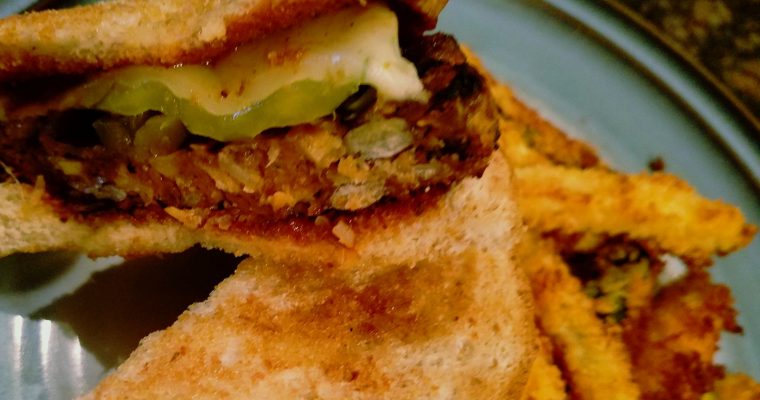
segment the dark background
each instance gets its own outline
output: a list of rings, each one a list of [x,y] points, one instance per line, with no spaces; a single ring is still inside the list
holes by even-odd
[[[668,43],[693,60],[700,64],[742,102],[756,118],[760,120],[760,0],[609,0],[610,3],[624,6],[639,15],[644,22],[657,30]]]

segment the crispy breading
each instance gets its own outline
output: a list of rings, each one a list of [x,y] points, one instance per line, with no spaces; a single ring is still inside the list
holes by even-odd
[[[701,395],[712,390],[714,382],[723,375],[723,368],[712,363],[722,331],[741,332],[736,320],[736,312],[732,306],[733,300],[728,287],[711,283],[706,271],[692,271],[685,279],[664,288],[657,296],[648,316],[644,317],[637,328],[625,336],[631,353],[634,369],[634,378],[641,388],[643,399],[697,399]]]
[[[718,400],[760,400],[760,383],[756,382],[749,376],[742,374],[728,374],[725,378],[720,380],[715,383],[715,388],[714,397]],[[703,400],[712,400],[709,396]]]
[[[80,7],[23,14],[0,20],[0,79],[20,75],[42,75],[82,73],[130,64],[156,64],[169,65],[198,62],[209,60],[236,46],[298,23],[306,19],[353,4],[367,2],[358,0],[179,0],[162,1],[141,0],[113,0]],[[445,4],[446,0],[405,0],[396,2],[414,9],[426,20],[424,27],[433,26],[438,14]]]
[[[718,200],[708,200],[701,196],[689,185],[675,176],[661,173],[625,175],[601,169],[589,169],[583,170],[559,166],[537,165],[515,169],[518,189],[518,201],[527,223],[541,232],[559,231],[563,233],[588,232],[615,235],[625,234],[633,239],[650,241],[664,251],[688,258],[703,260],[715,254],[725,254],[736,250],[749,243],[756,231],[755,227],[747,223],[739,209]]]
[[[585,235],[575,235],[571,237],[562,237],[558,235],[548,235],[557,246],[561,255],[569,265],[572,273],[582,281],[584,293],[593,299],[596,315],[605,322],[608,328],[624,333],[631,324],[635,324],[651,307],[657,288],[657,277],[664,265],[659,253],[641,243],[626,238],[622,236],[614,237],[589,238]]]
[[[566,384],[561,376],[561,372],[553,360],[551,341],[546,337],[540,334],[539,341],[540,349],[537,357],[530,372],[530,376],[521,400],[563,400],[568,399],[568,395],[566,391]]]
[[[559,165],[584,169],[594,167],[600,167],[604,165],[594,150],[585,142],[567,136],[553,125],[540,117],[537,113],[518,100],[507,90],[496,90],[492,89],[491,92],[502,112],[500,122],[500,129],[503,138],[501,147],[507,154],[514,166],[517,167],[539,163]]]
[[[582,291],[580,282],[570,274],[568,267],[548,242],[540,239],[533,235],[528,235],[518,248],[518,262],[528,275],[534,296],[538,326],[551,341],[554,347],[558,362],[570,387],[571,394],[577,399],[638,399],[639,391],[632,378],[631,365],[626,349],[620,338],[607,333],[602,323],[595,315],[592,302]]]

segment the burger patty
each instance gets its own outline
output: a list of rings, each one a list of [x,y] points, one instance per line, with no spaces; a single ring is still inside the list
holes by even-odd
[[[90,110],[70,110],[6,123],[0,126],[0,156],[7,178],[32,183],[40,176],[44,177],[48,194],[62,202],[72,215],[87,215],[116,209],[128,213],[151,207],[219,211],[283,217],[320,215],[326,212],[359,210],[380,202],[407,198],[419,192],[448,186],[468,176],[480,176],[495,145],[498,133],[494,117],[495,109],[481,76],[468,64],[454,39],[446,34],[418,37],[404,48],[404,55],[415,64],[430,98],[427,104],[415,102],[379,102],[373,87],[362,87],[331,115],[309,124],[269,130],[252,139],[225,143],[190,134],[180,125],[154,112],[131,118]],[[154,134],[136,133],[150,124],[156,125]]]

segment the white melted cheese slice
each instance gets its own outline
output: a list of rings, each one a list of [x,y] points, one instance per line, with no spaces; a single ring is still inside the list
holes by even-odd
[[[284,119],[274,118],[271,127],[307,122],[330,113],[361,84],[371,85],[376,89],[381,100],[403,100],[426,101],[427,97],[414,65],[402,56],[398,41],[398,21],[393,11],[378,5],[345,9],[337,13],[317,18],[298,27],[275,34],[241,47],[212,65],[183,65],[172,67],[140,66],[125,67],[99,76],[73,92],[62,102],[70,107],[96,108],[124,115],[137,115],[149,109],[180,117],[194,133],[224,140],[254,136],[270,126],[264,124],[246,133],[239,128],[231,135],[196,131],[225,129],[225,124],[247,116],[251,120],[261,120],[263,116],[255,115],[258,109],[271,115],[278,111],[289,116]],[[317,102],[330,103],[332,109],[324,110],[325,104],[313,104],[314,111],[285,110],[291,98],[296,107],[309,108],[308,98],[313,95]],[[221,122],[205,123],[213,116],[218,116]],[[203,117],[187,115],[202,111]],[[304,93],[303,88],[314,93]]]
[[[389,100],[426,100],[423,86],[412,63],[402,57],[398,41],[398,21],[393,12],[376,4],[365,8],[355,8],[317,19],[297,29],[281,33],[241,48],[235,53],[218,63],[211,73],[218,81],[209,83],[231,95],[224,100],[215,93],[203,93],[203,89],[197,86],[184,86],[187,82],[178,82],[172,85],[172,91],[182,97],[196,95],[205,108],[215,114],[226,114],[242,105],[248,105],[267,97],[280,88],[299,81],[310,80],[324,82],[334,82],[336,87],[347,82],[358,82],[373,86],[382,98]]]

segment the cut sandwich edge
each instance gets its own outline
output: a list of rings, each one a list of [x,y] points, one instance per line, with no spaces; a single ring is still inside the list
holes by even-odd
[[[80,251],[93,256],[136,256],[157,253],[174,253],[183,251],[195,245],[222,250],[239,255],[276,254],[276,258],[291,258],[316,259],[341,264],[388,262],[413,262],[415,257],[459,252],[463,243],[471,243],[486,249],[505,244],[504,238],[518,237],[523,227],[504,220],[504,215],[517,221],[517,212],[512,185],[512,173],[506,159],[498,152],[494,152],[481,178],[471,177],[453,185],[435,201],[425,205],[421,213],[410,213],[382,215],[381,205],[364,221],[337,220],[332,230],[332,237],[304,241],[285,234],[251,234],[227,231],[212,227],[197,227],[170,217],[150,222],[139,222],[127,217],[103,221],[74,218],[62,221],[52,206],[45,201],[44,187],[7,182],[0,185],[0,255],[49,251]]]

